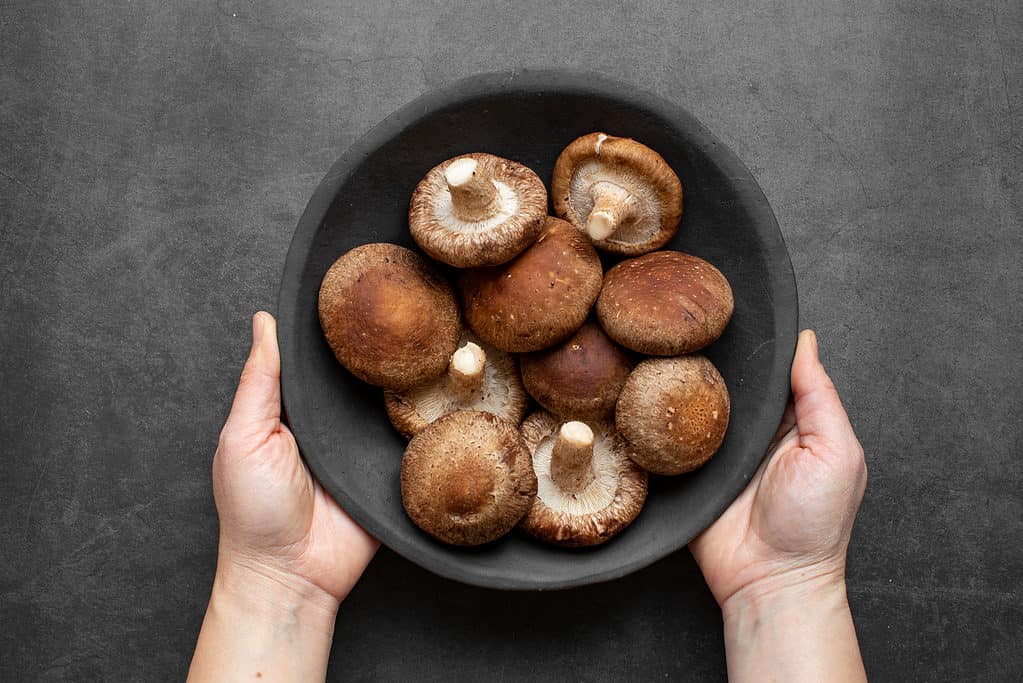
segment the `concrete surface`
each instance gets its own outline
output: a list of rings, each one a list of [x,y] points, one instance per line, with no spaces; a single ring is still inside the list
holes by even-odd
[[[1023,431],[1021,427],[1023,66],[1023,7],[1018,2],[624,3],[498,3],[470,10],[431,2],[277,3],[258,0],[86,3],[13,1],[0,7],[0,680],[144,680],[183,678],[213,572],[216,526],[209,481],[210,456],[245,352],[251,311],[272,307],[289,237],[307,198],[343,148],[392,110],[433,87],[482,70],[560,65],[603,71],[674,99],[698,116],[751,167],[775,208],[797,270],[803,323],[819,330],[825,357],[866,447],[871,479],[850,552],[849,592],[868,670],[875,680],[1013,680],[1022,666]],[[420,680],[724,679],[720,618],[686,551],[622,582],[558,594],[514,598],[449,584],[383,551],[341,611],[330,673],[335,680],[399,680],[413,666]]]

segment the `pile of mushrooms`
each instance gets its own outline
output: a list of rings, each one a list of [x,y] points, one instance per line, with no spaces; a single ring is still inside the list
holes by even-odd
[[[443,543],[466,546],[490,543],[517,528],[542,541],[569,547],[602,544],[632,523],[641,512],[648,492],[648,475],[679,475],[702,467],[720,447],[729,423],[730,401],[725,382],[710,360],[698,352],[719,338],[734,313],[730,283],[717,268],[695,255],[660,249],[676,234],[682,214],[682,184],[663,157],[637,141],[597,132],[576,139],[557,157],[550,186],[555,217],[547,215],[548,193],[540,178],[525,165],[485,153],[469,153],[440,163],[426,174],[411,196],[408,218],[411,237],[429,258],[459,270],[454,287],[428,259],[405,247],[381,243],[362,245],[339,257],[323,278],[318,298],[319,318],[327,342],[340,363],[358,379],[383,389],[386,412],[393,425],[409,442],[402,461],[400,483],[405,510],[414,524]],[[597,250],[618,261],[606,271]]]

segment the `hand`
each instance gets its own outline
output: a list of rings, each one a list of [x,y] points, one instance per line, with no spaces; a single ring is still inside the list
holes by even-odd
[[[274,318],[262,311],[253,317],[253,345],[213,461],[213,487],[220,523],[217,575],[189,673],[189,681],[249,680],[264,677],[268,680],[324,680],[338,605],[346,597],[380,545],[360,528],[313,479],[301,459],[292,433],[281,423],[280,362]]]
[[[274,318],[262,311],[253,317],[253,345],[213,461],[213,487],[220,523],[220,561],[264,573],[284,581],[320,591],[340,603],[355,584],[378,547],[378,542],[363,531],[316,482],[302,461],[293,435],[281,422],[280,362]]]
[[[853,522],[865,489],[866,475],[863,450],[854,433],[834,386],[818,359],[816,338],[811,330],[801,333],[791,372],[793,401],[788,407],[770,451],[742,494],[711,527],[693,541],[690,547],[717,601],[723,606],[743,591],[750,591],[761,585],[782,585],[811,578],[844,578],[845,558]]]
[[[766,458],[741,495],[714,523],[689,546],[725,616],[727,648],[729,630],[746,626],[757,629],[776,617],[794,630],[806,629],[819,617],[839,617],[840,623],[830,620],[835,631],[851,633],[852,648],[844,650],[857,678],[863,670],[847,605],[844,582],[846,553],[854,520],[865,490],[866,472],[863,450],[852,428],[834,386],[819,361],[816,337],[809,329],[800,335],[791,372],[793,398]],[[741,680],[738,664],[729,650],[729,674]],[[768,679],[763,661],[751,673],[762,681]],[[756,636],[747,632],[738,641],[747,648]],[[828,628],[818,621],[812,625],[821,634]],[[825,669],[828,680],[839,680],[834,671]],[[783,679],[800,680],[790,669]],[[797,661],[802,657],[798,651],[792,654]],[[801,647],[812,648],[804,639]],[[782,651],[775,645],[774,655]]]

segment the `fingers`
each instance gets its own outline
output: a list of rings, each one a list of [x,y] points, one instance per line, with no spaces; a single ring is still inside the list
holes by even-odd
[[[280,362],[275,319],[270,314],[262,311],[255,314],[252,323],[252,346],[241,376],[230,414],[225,425],[224,432],[233,438],[255,446],[279,428],[281,411],[280,378]]]
[[[771,446],[774,445],[794,427],[796,423],[795,410],[792,400],[790,399],[786,407],[780,422],[779,426],[771,440]]]
[[[856,438],[836,389],[819,359],[817,338],[812,330],[804,330],[799,336],[791,373],[794,413],[801,437],[812,441],[817,440],[832,445],[846,444]]]
[[[316,491],[316,495],[328,502],[328,508],[339,528],[345,530],[351,542],[350,551],[357,566],[366,566],[379,548],[381,542],[362,528],[326,491],[317,480],[314,484]]]
[[[790,404],[775,435],[758,468],[751,479],[749,488],[754,495],[767,469],[777,452],[784,451],[793,440],[798,440],[800,436],[793,417],[788,417],[794,413]]]

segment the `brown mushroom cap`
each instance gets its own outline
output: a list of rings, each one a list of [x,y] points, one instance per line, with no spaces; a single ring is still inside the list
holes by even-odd
[[[588,421],[608,420],[612,417],[615,403],[633,365],[627,353],[611,341],[599,326],[592,322],[587,322],[573,335],[557,346],[520,357],[522,380],[526,390],[540,405],[557,416],[566,419]]]
[[[340,363],[359,379],[386,389],[403,390],[430,380],[443,373],[458,343],[460,324],[457,303],[450,285],[421,257],[410,250],[393,244],[373,243],[357,247],[338,258],[328,270],[320,286],[318,301],[319,319],[327,341]]]
[[[484,341],[499,349],[509,352],[538,351],[562,340],[578,329],[585,321],[601,287],[602,269],[598,256],[588,239],[569,224],[557,218],[547,217],[543,230],[536,242],[511,262],[502,266],[464,271],[459,279],[464,314],[469,327]]]
[[[385,392],[385,404],[389,418],[398,431],[410,438],[441,417],[457,410],[471,410],[491,413],[518,426],[527,410],[528,400],[513,357],[480,341],[470,334],[463,334],[458,350],[453,354],[448,372],[435,380],[404,392]],[[459,356],[467,353],[470,358],[470,374],[461,373],[457,363]],[[479,356],[474,358],[477,349]]]
[[[647,492],[647,474],[628,456],[629,446],[610,423],[592,423],[588,425],[592,433],[592,478],[584,486],[573,492],[567,491],[552,478],[552,456],[564,423],[546,411],[539,411],[528,416],[521,427],[523,439],[531,455],[538,482],[537,494],[532,506],[520,525],[527,533],[547,542],[568,546],[587,546],[603,543],[628,526],[638,515],[645,501]]]
[[[644,354],[670,356],[688,353],[703,348],[720,337],[732,316],[734,305],[731,287],[723,274],[711,264],[695,256],[675,251],[660,251],[621,262],[607,272],[596,309],[601,325],[610,337],[625,347]]]
[[[537,486],[529,455],[515,426],[489,413],[473,411],[458,411],[442,417],[414,437],[408,444],[401,465],[401,489],[404,506],[409,517],[418,527],[441,541],[455,545],[478,545],[492,541],[508,533],[528,511],[536,494]]]
[[[450,159],[431,169],[415,189],[409,207],[409,227],[413,239],[432,258],[456,267],[477,267],[507,262],[533,242],[541,230],[547,210],[547,195],[545,185],[532,170],[516,162],[485,153],[472,153]]]
[[[601,250],[624,255],[636,255],[658,249],[668,242],[677,231],[682,212],[682,187],[679,178],[662,157],[653,150],[632,139],[610,136],[604,133],[591,133],[575,140],[564,149],[556,161],[551,182],[551,190],[555,213],[587,233]]]
[[[631,456],[641,467],[655,474],[674,475],[691,471],[703,465],[718,450],[725,436],[730,416],[730,399],[724,380],[711,362],[704,356],[697,354],[682,357],[649,359],[640,363],[629,377],[619,397],[616,409],[616,425],[631,446]]]

